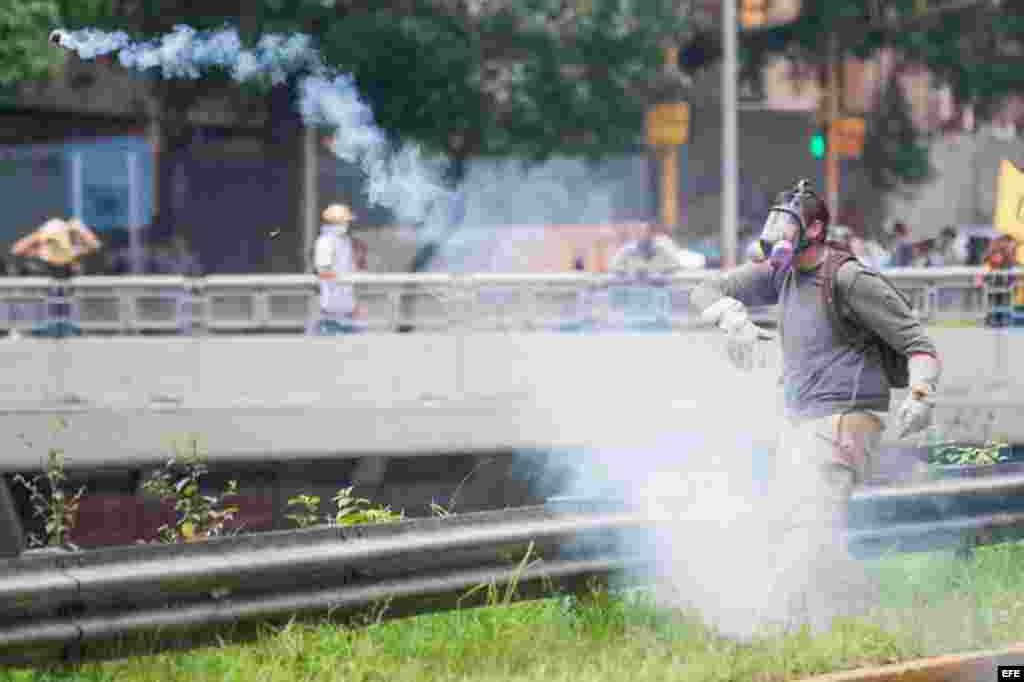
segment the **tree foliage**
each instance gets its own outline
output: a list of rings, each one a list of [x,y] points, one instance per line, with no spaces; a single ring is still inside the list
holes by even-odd
[[[921,22],[917,29],[897,34],[895,43],[909,58],[922,62],[952,87],[954,94],[960,101],[973,104],[984,115],[1006,95],[1024,93],[1024,27],[1024,4],[1017,2],[1002,2],[998,8],[985,2],[969,12],[939,14],[933,20]]]
[[[341,21],[310,20],[328,62],[352,74],[373,107],[382,126],[404,138],[414,139],[459,161],[477,155],[511,156],[540,160],[556,152],[596,157],[634,145],[642,131],[643,114],[662,64],[661,46],[666,39],[677,38],[683,27],[679,3],[666,0],[592,0],[577,3],[554,0],[520,0],[516,2],[456,2],[441,0],[411,0],[372,9],[341,8]],[[269,29],[279,30],[277,13],[263,17]]]
[[[194,3],[183,0],[62,0],[62,12],[72,28],[88,25],[117,27],[143,39],[166,32],[179,23],[201,29],[235,25],[249,43],[268,32],[312,34],[327,63],[352,75],[373,108],[379,124],[397,138],[417,141],[458,161],[479,155],[513,156],[542,160],[555,152],[596,157],[634,145],[641,136],[644,110],[656,91],[662,60],[661,46],[678,39],[684,28],[686,0],[393,0],[376,4],[341,0],[263,0],[251,3],[229,0]],[[202,87],[225,87],[214,79]]]
[[[1024,15],[1024,3],[981,0],[968,5],[932,0],[922,14],[917,0],[803,0],[801,16],[791,24],[749,34],[743,38],[745,57],[751,64],[759,64],[772,54],[785,54],[813,64],[825,64],[832,35],[836,36],[841,54],[865,58],[884,46],[897,49],[905,60],[925,65],[942,80],[950,84],[959,101],[985,106],[1008,94],[1024,92]]]
[[[932,170],[928,147],[922,143],[911,119],[909,103],[897,81],[893,79],[887,83],[877,108],[870,117],[863,152],[864,166],[873,187],[886,192],[896,190],[904,184],[916,184],[931,178]]]
[[[45,38],[59,20],[59,8],[56,0],[0,0],[0,87],[6,88],[22,81],[46,78],[60,64],[61,56],[51,49]]]
[[[792,23],[745,35],[742,43],[746,70],[756,70],[770,57],[784,55],[806,64],[824,66],[834,50],[839,57],[868,58],[881,48],[894,48],[906,62],[921,64],[952,87],[955,95],[961,102],[980,105],[982,112],[1005,95],[1024,91],[1024,6],[1020,3],[1002,3],[1001,9],[981,0],[973,6],[958,10],[942,2],[931,2],[924,13],[916,0],[803,0],[801,15]],[[930,177],[927,149],[911,124],[906,102],[895,83],[889,83],[870,118],[864,160],[869,175],[878,189],[891,190],[902,184],[916,184]]]

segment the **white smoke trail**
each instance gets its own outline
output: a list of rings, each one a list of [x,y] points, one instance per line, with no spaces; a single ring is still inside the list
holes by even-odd
[[[164,79],[198,79],[211,69],[224,69],[238,82],[265,79],[274,84],[282,83],[291,76],[298,76],[299,112],[307,125],[330,127],[336,132],[331,149],[343,160],[360,165],[368,179],[368,197],[371,203],[391,210],[400,221],[432,225],[442,220],[450,195],[440,178],[441,160],[429,160],[420,147],[408,144],[395,151],[385,133],[375,124],[372,111],[359,95],[352,77],[325,65],[310,36],[270,34],[262,36],[253,48],[244,47],[237,31],[229,28],[212,32],[199,32],[181,24],[168,34],[145,42],[135,42],[125,33],[86,29],[72,32],[54,31],[52,41],[87,60],[116,53],[122,66],[139,71],[159,70]]]

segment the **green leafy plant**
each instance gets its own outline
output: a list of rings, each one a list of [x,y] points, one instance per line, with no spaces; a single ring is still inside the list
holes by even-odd
[[[219,495],[201,495],[201,480],[208,472],[204,457],[199,448],[198,438],[191,436],[186,443],[188,449],[183,453],[175,443],[175,455],[142,486],[144,490],[164,500],[173,500],[176,517],[174,525],[164,525],[159,528],[160,540],[167,543],[192,542],[222,535],[227,522],[233,519],[239,508],[225,503],[225,498],[238,494],[237,480],[229,480]]]
[[[991,440],[980,446],[968,446],[949,443],[938,443],[931,450],[929,460],[932,465],[990,465],[1006,460],[1007,456],[1004,451],[1008,444],[1002,441]]]
[[[28,491],[35,517],[44,519],[45,540],[33,533],[29,535],[28,539],[31,546],[58,546],[68,544],[68,536],[75,527],[82,497],[85,493],[87,487],[83,486],[73,493],[69,493],[65,488],[68,478],[66,472],[66,462],[63,448],[51,447],[48,452],[47,459],[43,473],[29,479],[20,474],[13,476],[13,482],[24,487]],[[68,423],[62,418],[58,417],[54,425],[55,436],[67,429]],[[34,445],[21,436],[23,443],[32,450]]]
[[[352,493],[354,486],[339,490],[332,500],[336,505],[337,511],[334,516],[332,525],[341,526],[349,526],[367,524],[384,523],[403,520],[404,516],[402,512],[393,512],[388,506],[378,507],[373,507],[368,499],[354,497]]]
[[[354,485],[340,490],[332,499],[336,507],[336,512],[322,517],[324,524],[331,526],[351,526],[365,524],[385,523],[402,520],[405,514],[399,512],[395,512],[386,506],[373,506],[370,500],[353,496]],[[305,528],[316,525],[321,519],[319,514],[321,498],[315,495],[301,494],[288,499],[288,509],[293,512],[285,516],[298,527]]]
[[[294,512],[286,515],[286,518],[292,521],[300,528],[304,528],[316,525],[319,519],[319,511],[321,499],[319,496],[301,494],[297,496],[289,498],[288,503],[288,509],[296,508]]]
[[[14,476],[13,481],[28,490],[35,517],[45,519],[45,540],[34,534],[29,534],[29,541],[31,546],[59,546],[68,544],[68,536],[75,526],[81,501],[87,488],[83,485],[71,495],[65,488],[67,478],[63,451],[57,447],[49,451],[45,472],[28,480],[20,474]]]

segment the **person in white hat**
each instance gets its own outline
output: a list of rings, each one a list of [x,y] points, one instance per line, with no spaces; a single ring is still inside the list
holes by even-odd
[[[329,335],[356,331],[355,319],[360,316],[361,309],[357,304],[353,286],[337,283],[337,276],[356,271],[356,256],[353,242],[347,232],[355,216],[349,207],[343,204],[332,204],[323,211],[322,217],[324,222],[314,247],[314,267],[320,282],[320,312],[316,330],[318,334]]]

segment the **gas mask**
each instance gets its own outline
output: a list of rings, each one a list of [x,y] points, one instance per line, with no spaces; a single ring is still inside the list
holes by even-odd
[[[801,180],[786,203],[774,206],[770,209],[758,241],[761,253],[761,260],[767,259],[776,271],[782,272],[790,268],[797,253],[807,246],[801,200],[806,194],[810,194],[809,181]]]

